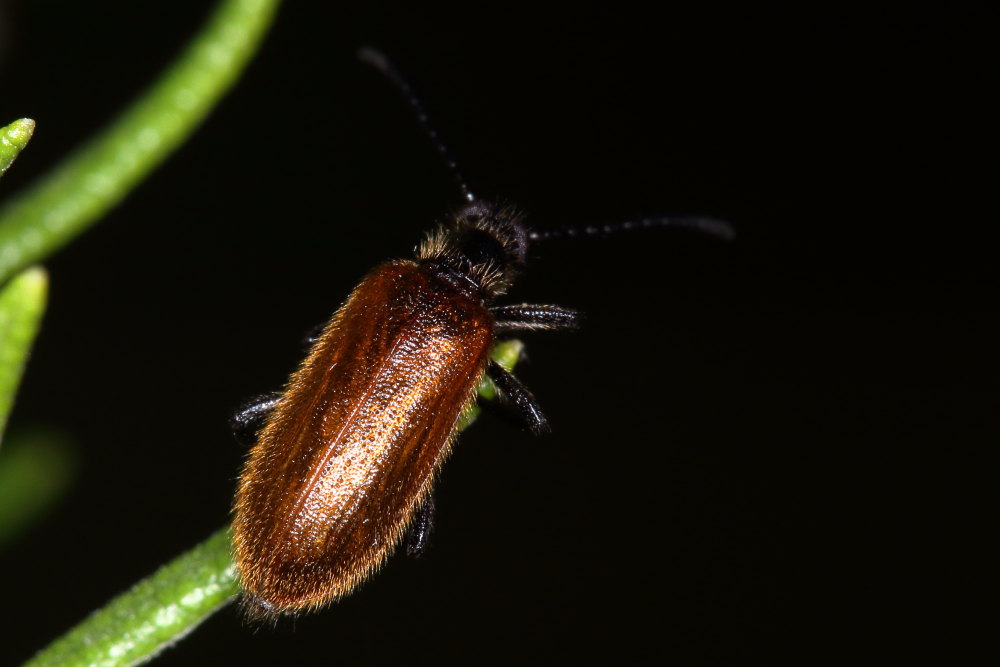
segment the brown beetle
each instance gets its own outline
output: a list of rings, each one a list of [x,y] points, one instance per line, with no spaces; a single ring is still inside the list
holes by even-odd
[[[575,312],[551,306],[520,306],[489,309],[487,304],[509,284],[511,275],[523,262],[527,235],[516,213],[475,201],[458,212],[451,223],[434,231],[420,247],[416,262],[397,260],[380,265],[361,282],[323,331],[271,413],[244,470],[236,502],[234,541],[247,600],[265,611],[290,612],[317,607],[343,595],[380,565],[399,541],[430,492],[435,473],[449,451],[458,420],[473,401],[475,389],[484,371],[525,415],[536,433],[547,425],[531,394],[512,376],[488,358],[497,330],[573,327],[578,320]]]
[[[529,233],[515,209],[475,199],[469,192],[412,93],[381,54],[367,49],[361,56],[395,81],[418,112],[421,123],[453,170],[468,201],[446,222],[430,233],[418,249],[415,261],[395,260],[380,265],[362,280],[317,338],[309,354],[282,394],[252,403],[233,419],[245,431],[264,423],[242,474],[235,504],[234,547],[249,614],[267,616],[315,609],[343,596],[380,566],[412,526],[412,544],[419,548],[429,531],[430,495],[436,473],[449,452],[461,416],[473,403],[476,386],[485,373],[537,434],[548,426],[530,391],[488,356],[497,336],[518,331],[564,329],[578,326],[578,312],[550,305],[491,306],[525,262],[529,241],[564,235],[605,233],[643,226],[686,226],[727,237],[733,233],[727,224],[707,218],[659,218],[602,227],[544,233]]]

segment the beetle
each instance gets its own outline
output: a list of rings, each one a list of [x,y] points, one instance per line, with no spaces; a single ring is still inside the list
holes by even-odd
[[[406,83],[382,54],[367,48],[359,55],[396,83],[455,176],[467,201],[425,237],[412,260],[391,260],[376,267],[359,283],[314,341],[310,351],[281,394],[266,396],[237,413],[233,423],[244,433],[260,429],[243,470],[234,506],[233,542],[248,614],[258,618],[315,610],[342,597],[378,568],[412,528],[411,545],[418,551],[429,531],[434,480],[451,447],[462,415],[472,406],[481,377],[488,376],[534,434],[548,430],[548,422],[530,391],[489,356],[498,336],[533,330],[563,330],[577,327],[581,316],[577,311],[552,305],[494,305],[525,265],[530,243],[560,236],[608,233],[644,226],[686,226],[728,238],[733,232],[726,223],[708,218],[659,218],[589,228],[533,232],[524,223],[523,214],[512,206],[474,198]]]

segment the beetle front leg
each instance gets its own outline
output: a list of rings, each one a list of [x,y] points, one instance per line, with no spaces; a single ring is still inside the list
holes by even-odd
[[[491,311],[495,319],[496,332],[500,335],[524,331],[557,330],[578,328],[583,317],[580,312],[558,306],[522,304],[517,305],[493,307]]]

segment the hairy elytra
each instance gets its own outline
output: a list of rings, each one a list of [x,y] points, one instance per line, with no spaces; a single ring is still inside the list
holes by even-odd
[[[706,218],[664,218],[553,232],[529,232],[516,208],[474,199],[407,85],[381,53],[365,49],[360,56],[394,81],[417,112],[422,125],[456,176],[467,202],[428,235],[412,260],[394,260],[378,266],[362,280],[318,336],[306,358],[280,395],[265,397],[243,409],[234,419],[237,428],[254,432],[256,440],[243,471],[235,501],[234,550],[244,593],[244,606],[251,617],[270,617],[317,609],[341,597],[380,566],[412,527],[412,544],[423,545],[433,506],[430,496],[436,474],[450,450],[462,414],[473,404],[477,383],[486,373],[534,433],[547,430],[547,421],[528,389],[488,357],[497,336],[520,331],[576,328],[580,314],[552,305],[492,306],[524,266],[530,241],[580,234],[600,234],[647,226],[685,226],[729,238],[733,232],[725,223]]]
[[[486,304],[509,283],[509,276],[523,261],[524,229],[515,213],[477,202],[467,206],[423,244],[415,262],[398,260],[380,265],[364,278],[325,328],[271,412],[244,469],[236,501],[234,544],[250,613],[290,613],[319,607],[343,595],[380,565],[403,536],[417,510],[430,493],[435,473],[448,453],[459,418],[473,401],[475,388],[487,367],[497,319]],[[530,322],[544,326],[575,323],[575,313],[553,307],[526,308]],[[505,309],[506,323],[517,324],[510,309]]]

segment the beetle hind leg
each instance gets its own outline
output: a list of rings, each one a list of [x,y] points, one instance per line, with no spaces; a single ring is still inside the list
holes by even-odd
[[[405,539],[406,554],[411,557],[418,557],[424,554],[429,544],[430,536],[433,530],[435,514],[435,506],[432,493],[428,493],[416,510],[408,533]]]

